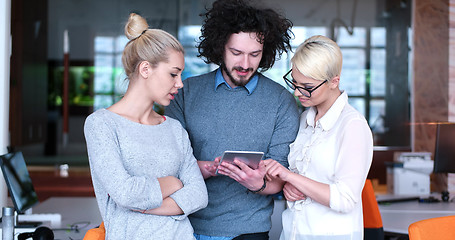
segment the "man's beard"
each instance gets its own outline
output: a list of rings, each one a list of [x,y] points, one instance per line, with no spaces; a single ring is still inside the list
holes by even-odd
[[[227,74],[232,83],[233,83],[237,86],[244,86],[252,79],[255,74],[253,73],[247,80],[235,79],[232,75],[230,71],[229,72],[225,64],[223,63],[221,66],[222,70]],[[243,71],[249,71],[253,72],[253,69],[251,68],[245,69],[241,67],[233,67],[232,70]]]

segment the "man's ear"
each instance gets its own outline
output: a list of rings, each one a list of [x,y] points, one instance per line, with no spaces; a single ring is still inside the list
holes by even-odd
[[[152,68],[149,62],[147,61],[142,61],[139,65],[138,69],[139,75],[143,78],[147,79],[152,72]]]

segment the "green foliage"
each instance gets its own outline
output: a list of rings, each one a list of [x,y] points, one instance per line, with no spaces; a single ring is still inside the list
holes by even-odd
[[[72,66],[69,70],[69,104],[79,106],[93,106],[94,100],[93,81],[94,83],[94,67],[90,66],[85,67],[83,66]],[[63,87],[64,69],[61,65],[60,67],[56,67],[50,70],[49,74],[48,95],[48,106],[62,106],[63,91]]]

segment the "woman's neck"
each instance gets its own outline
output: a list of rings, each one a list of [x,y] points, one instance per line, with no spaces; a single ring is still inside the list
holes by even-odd
[[[107,109],[118,114],[132,121],[143,124],[148,125],[155,125],[159,124],[163,122],[163,118],[157,113],[153,109],[154,102],[139,92],[128,89],[124,96],[119,101]]]
[[[315,118],[315,123],[320,119],[328,112],[331,107],[341,94],[341,91],[337,90],[339,91],[334,92],[334,94],[330,94],[330,96],[327,100],[320,104],[316,106],[317,112]]]

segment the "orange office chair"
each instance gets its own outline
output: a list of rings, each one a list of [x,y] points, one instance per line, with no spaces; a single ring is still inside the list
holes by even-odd
[[[455,216],[447,216],[443,217],[439,217],[427,219],[415,222],[410,225],[408,229],[409,235],[409,240],[431,240],[435,239],[440,240],[451,240],[455,239]]]
[[[363,219],[364,223],[364,240],[384,240],[384,233],[382,220],[372,184],[370,179],[367,179],[364,188],[362,192]]]
[[[105,233],[104,222],[102,222],[99,227],[95,228],[93,228],[87,231],[83,239],[84,240],[105,240]]]

